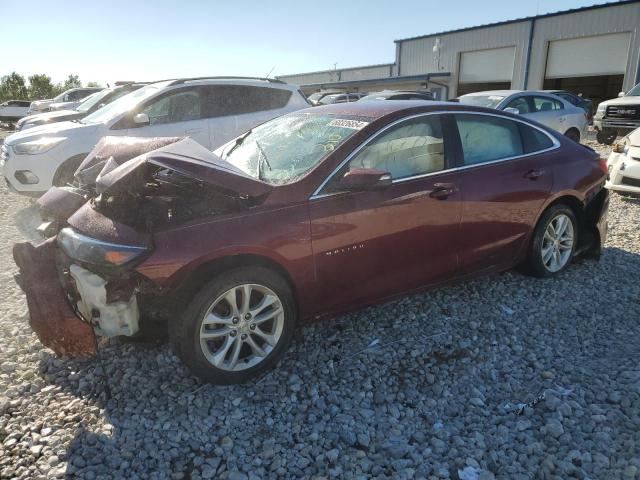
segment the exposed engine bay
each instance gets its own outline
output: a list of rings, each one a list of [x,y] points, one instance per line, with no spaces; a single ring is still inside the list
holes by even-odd
[[[160,228],[181,224],[193,219],[238,211],[248,206],[248,200],[225,194],[222,189],[214,187],[199,180],[170,169],[148,164],[142,167],[136,178],[126,183],[133,183],[125,188],[107,189],[92,200],[93,207],[100,213],[116,221],[132,227],[136,230],[150,233]]]

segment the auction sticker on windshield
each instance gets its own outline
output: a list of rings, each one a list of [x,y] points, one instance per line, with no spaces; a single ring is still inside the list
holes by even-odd
[[[335,127],[339,127],[353,129],[360,130],[370,123],[368,122],[354,120],[342,119],[335,119],[330,122],[327,126]]]

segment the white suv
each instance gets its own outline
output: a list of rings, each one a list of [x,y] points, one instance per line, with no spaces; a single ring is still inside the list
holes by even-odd
[[[212,150],[259,124],[286,113],[308,107],[308,103],[297,87],[277,80],[236,77],[171,80],[153,83],[120,98],[77,122],[61,122],[21,131],[7,137],[0,151],[0,162],[8,186],[19,193],[36,196],[46,191],[53,185],[63,185],[70,181],[76,168],[103,136],[161,137],[174,136],[187,136]]]

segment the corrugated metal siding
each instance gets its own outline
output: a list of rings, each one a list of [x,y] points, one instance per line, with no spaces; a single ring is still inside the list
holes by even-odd
[[[298,74],[279,76],[277,78],[291,84],[303,85],[307,84],[324,83],[333,82],[338,81],[338,71],[326,71],[324,72],[319,72]]]
[[[399,51],[400,65],[400,75],[408,75],[440,71],[451,72],[452,76],[450,86],[455,87],[458,82],[459,57],[461,52],[481,50],[502,47],[514,46],[516,49],[514,61],[514,76],[512,82],[513,88],[522,88],[524,84],[523,72],[526,58],[529,29],[529,22],[526,21],[482,29],[455,33],[434,37],[398,42],[396,47]],[[440,39],[439,57],[432,52],[437,38]],[[455,95],[455,88],[452,89],[451,95]]]
[[[590,11],[578,12],[568,15],[544,18],[537,20],[534,35],[528,88],[542,88],[544,80],[548,45],[550,41],[619,32],[632,32],[626,73],[623,88],[627,91],[634,83],[639,61],[640,49],[640,4],[629,4],[618,6],[614,5],[610,7]]]
[[[383,78],[387,78],[393,74],[393,66],[389,64],[377,65],[351,68],[331,70],[299,74],[278,76],[277,78],[289,83],[301,85],[342,81],[349,81],[370,79]]]

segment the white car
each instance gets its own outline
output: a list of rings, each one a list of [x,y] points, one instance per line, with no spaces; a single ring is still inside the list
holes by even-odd
[[[608,159],[607,164],[609,175],[609,179],[606,184],[607,188],[614,191],[630,193],[636,194],[640,194],[640,127],[621,139],[621,141],[614,145],[613,150]]]
[[[207,148],[212,150],[261,123],[286,113],[308,107],[308,103],[297,87],[274,79],[205,78],[170,80],[151,84],[124,96],[76,122],[61,122],[33,128],[7,136],[0,152],[0,158],[5,180],[15,192],[30,195],[38,195],[46,191],[53,185],[60,186],[71,181],[76,168],[103,136],[159,137],[188,136]]]
[[[14,122],[27,115],[29,109],[30,103],[29,101],[19,100],[10,100],[0,104],[0,121],[5,122]]]
[[[472,93],[458,97],[460,103],[506,111],[515,114],[519,114],[536,121],[565,135],[578,143],[588,124],[588,118],[584,109],[577,107],[566,100],[555,95],[541,91],[497,90]]]
[[[52,99],[48,99],[32,101],[28,113],[30,115],[32,114],[46,112],[51,110],[51,106],[55,104],[57,108],[55,109],[72,109],[80,103],[88,96],[101,90],[101,87],[86,87],[82,88],[73,88],[65,91]],[[63,102],[65,106],[60,106]]]

